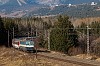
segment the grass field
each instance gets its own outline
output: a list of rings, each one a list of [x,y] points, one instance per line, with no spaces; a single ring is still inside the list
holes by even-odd
[[[40,57],[38,56],[37,60],[34,55],[32,56],[26,53],[19,51],[15,49],[10,48],[0,47],[0,66],[80,66],[78,65],[66,62],[59,61],[45,58],[44,57]]]

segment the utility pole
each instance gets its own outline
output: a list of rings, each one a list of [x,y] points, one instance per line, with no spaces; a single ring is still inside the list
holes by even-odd
[[[28,39],[29,37],[29,31],[28,33]]]
[[[14,26],[13,28],[13,36],[12,43],[15,41],[14,36]]]
[[[33,39],[33,33],[32,22],[31,23],[31,39]]]
[[[90,53],[90,48],[89,45],[90,47],[89,42],[89,27],[87,25],[87,55],[91,54]]]
[[[48,32],[48,51],[50,51],[50,35],[51,29],[49,29]]]
[[[14,38],[14,27],[13,29],[13,40]]]
[[[32,37],[32,23],[31,25],[31,39]]]
[[[9,29],[8,31],[8,48],[9,46]]]
[[[82,38],[86,37],[85,36],[85,31],[83,29],[83,33],[82,36],[83,34]]]
[[[36,60],[37,58],[37,43],[38,45],[37,39],[38,39],[37,28],[36,30]]]

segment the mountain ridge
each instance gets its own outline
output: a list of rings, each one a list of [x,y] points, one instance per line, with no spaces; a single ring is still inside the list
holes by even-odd
[[[69,4],[70,7],[72,5],[76,6],[78,4],[88,3],[95,2],[100,2],[99,0],[77,0],[79,1],[75,0],[0,0],[0,14],[1,16],[10,17],[19,17],[20,14],[20,18],[21,17],[29,15],[34,15],[32,16],[37,15],[44,15],[51,14],[51,11],[53,15],[54,12],[58,12],[56,14],[62,13],[60,11],[64,12],[70,8],[68,7],[67,7],[68,5]],[[67,9],[60,10],[63,8],[63,7]],[[61,6],[63,5],[67,5],[65,6]],[[57,11],[53,11],[56,10],[57,9]],[[73,8],[72,6],[71,8]]]
[[[0,4],[2,5],[9,4],[19,4],[21,7],[22,4],[26,5],[24,4],[29,4],[33,5],[36,4],[49,5],[49,6],[53,5],[66,4],[77,4],[86,3],[95,2],[99,2],[99,0],[77,0],[79,1],[75,0],[0,0]]]

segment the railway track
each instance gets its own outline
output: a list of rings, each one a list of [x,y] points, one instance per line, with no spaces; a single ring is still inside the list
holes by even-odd
[[[66,62],[67,62],[80,65],[83,66],[100,66],[99,64],[94,64],[81,62],[79,61],[75,61],[72,59],[70,60],[66,58],[67,59],[55,57],[45,55],[39,54],[37,54],[37,60],[38,58],[38,57],[42,57],[55,60]],[[35,55],[36,57],[36,54],[31,53],[31,55]],[[29,52],[29,54],[30,54],[30,53]]]
[[[43,51],[41,55],[41,52],[36,54],[37,53],[26,52],[28,53],[17,50],[18,51],[23,54],[28,54],[29,56],[33,56],[37,58],[38,60],[38,57],[42,57],[55,60],[60,61],[67,62],[80,65],[83,66],[100,66],[100,63],[95,61],[90,60],[86,60],[75,58],[70,57],[68,56],[64,57],[63,55],[63,57],[54,55],[54,56],[49,53],[45,53],[45,51],[43,54]]]
[[[39,54],[37,55],[42,57],[51,59],[60,61],[67,62],[80,65],[85,66],[96,66],[91,64],[79,62],[70,60],[65,59],[67,60],[64,59],[53,57],[42,55]]]

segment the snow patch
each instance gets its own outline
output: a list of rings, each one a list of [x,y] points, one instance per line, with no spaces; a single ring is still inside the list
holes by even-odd
[[[53,5],[54,6],[55,5],[59,5],[60,4],[60,0],[37,0],[36,3],[41,4],[52,6]]]
[[[21,2],[18,0],[17,1],[20,6],[22,6]]]
[[[23,2],[23,4],[28,4],[23,0],[17,0],[18,3],[21,7]]]
[[[0,0],[1,5],[2,4],[4,4],[10,1],[8,0]]]
[[[18,0],[22,3],[27,4],[24,0]]]

